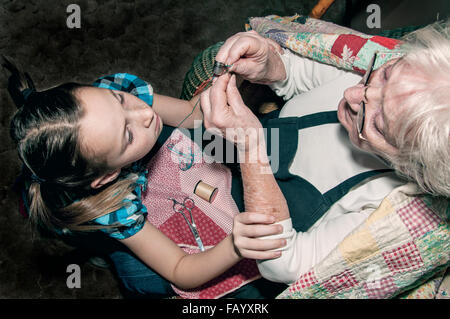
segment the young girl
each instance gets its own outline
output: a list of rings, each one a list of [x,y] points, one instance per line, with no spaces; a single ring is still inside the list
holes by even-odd
[[[167,162],[167,152],[176,151],[168,138],[174,136],[173,128],[182,122],[183,128],[192,128],[195,121],[203,118],[197,95],[190,102],[152,93],[152,87],[137,77],[125,73],[99,79],[94,86],[68,83],[43,91],[37,91],[30,77],[6,59],[3,64],[11,73],[8,89],[18,109],[11,122],[11,136],[18,146],[19,156],[23,163],[24,199],[32,224],[41,229],[53,232],[63,237],[77,238],[92,248],[98,244],[98,250],[111,257],[118,273],[126,287],[139,293],[166,295],[174,292],[162,278],[153,273],[151,269],[172,283],[177,292],[201,286],[222,274],[231,267],[244,261],[233,245],[230,227],[223,226],[224,235],[205,243],[206,249],[197,249],[196,244],[187,244],[167,230],[166,220],[178,218],[177,228],[195,229],[195,219],[189,219],[188,211],[198,218],[211,222],[202,211],[211,210],[211,206],[191,194],[165,189],[161,198],[164,204],[154,201],[169,183],[171,175],[162,173]],[[245,267],[237,268],[238,278],[234,275],[224,278],[234,278],[232,291],[259,277],[257,271],[247,263]],[[250,221],[269,224],[274,221],[269,215],[249,215]],[[234,215],[239,217],[236,205],[230,203],[227,217],[232,225]],[[268,251],[259,253],[255,258],[267,259],[277,257],[280,253]],[[279,248],[284,241],[273,240],[266,243],[265,249]],[[227,200],[227,190],[219,189],[218,202]],[[263,236],[279,232],[281,228],[274,226],[269,233],[265,231],[254,236]],[[177,204],[187,216],[186,222],[180,214],[174,213]],[[224,289],[204,297],[225,295],[229,290]],[[207,234],[197,225],[204,242]],[[218,226],[211,226],[214,232]],[[208,167],[203,163],[198,167]],[[198,294],[192,297],[203,297]]]

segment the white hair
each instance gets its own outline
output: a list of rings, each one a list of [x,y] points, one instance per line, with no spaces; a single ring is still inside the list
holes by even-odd
[[[402,83],[403,88],[414,92],[402,101],[407,111],[400,116],[397,133],[394,139],[399,152],[387,158],[400,174],[417,183],[424,192],[437,196],[450,197],[450,45],[450,20],[433,24],[409,34],[403,39],[407,42],[402,48],[407,52],[402,61],[422,73],[425,80],[411,83]]]

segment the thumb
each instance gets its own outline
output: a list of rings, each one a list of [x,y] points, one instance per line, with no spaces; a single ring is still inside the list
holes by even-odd
[[[241,58],[233,63],[228,70],[230,72],[232,72],[241,75],[245,78],[248,72],[248,64],[249,62],[247,58]]]
[[[245,103],[243,101],[240,93],[236,85],[236,76],[237,75],[233,74],[228,82],[226,91],[228,103],[234,111],[237,111],[243,107],[245,107]]]
[[[219,111],[224,107],[227,106],[227,100],[226,91],[229,79],[229,73],[227,73],[223,75],[218,77],[211,88],[210,89],[210,93],[211,109],[212,113]]]

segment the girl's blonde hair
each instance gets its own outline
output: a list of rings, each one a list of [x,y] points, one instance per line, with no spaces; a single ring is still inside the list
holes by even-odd
[[[93,225],[90,221],[121,208],[125,205],[124,198],[130,198],[136,185],[137,175],[131,173],[123,178],[95,190],[90,187],[92,180],[110,171],[104,159],[91,156],[85,151],[79,137],[79,123],[84,113],[76,95],[78,89],[88,86],[75,83],[67,83],[38,93],[29,75],[18,68],[8,59],[3,57],[2,65],[11,72],[8,84],[8,92],[18,108],[11,121],[10,135],[17,144],[19,156],[23,163],[23,179],[28,188],[29,215],[31,223],[38,228],[49,230],[61,230],[65,228],[75,231],[85,231],[99,229],[107,226]]]

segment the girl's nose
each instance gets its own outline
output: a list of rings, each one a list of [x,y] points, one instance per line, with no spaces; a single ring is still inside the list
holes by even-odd
[[[150,107],[147,105],[140,107],[138,114],[138,119],[143,122],[144,127],[146,128],[150,127],[150,125],[154,116],[154,112],[151,107]]]
[[[150,123],[152,122],[153,118],[155,115],[155,113],[151,107],[146,105],[143,111],[144,125],[146,128],[150,127]]]

